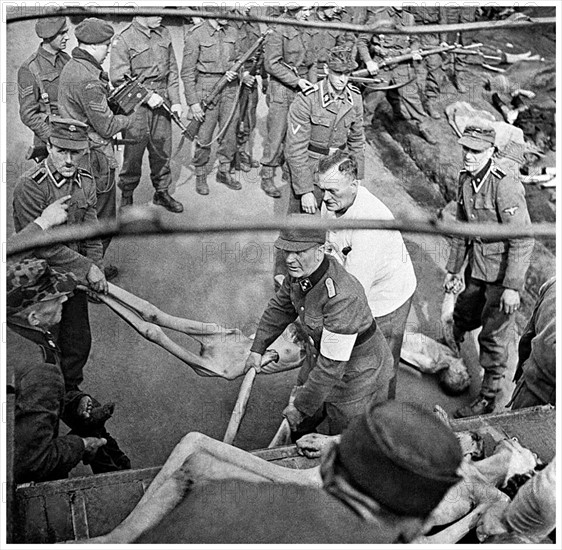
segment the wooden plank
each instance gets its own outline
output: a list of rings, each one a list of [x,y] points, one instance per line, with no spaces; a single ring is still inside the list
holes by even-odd
[[[45,505],[45,499],[41,495],[28,499],[22,502],[18,502],[19,516],[19,520],[15,529],[15,542],[20,543],[24,542],[29,543],[52,543],[57,542],[49,531]]]
[[[86,503],[83,492],[79,491],[71,494],[70,497],[71,513],[73,529],[73,538],[77,540],[90,538],[88,517],[87,514]],[[68,538],[61,538],[58,540],[71,540]]]
[[[65,492],[45,497],[45,507],[49,531],[56,541],[72,539],[74,532],[71,515],[71,499]]]

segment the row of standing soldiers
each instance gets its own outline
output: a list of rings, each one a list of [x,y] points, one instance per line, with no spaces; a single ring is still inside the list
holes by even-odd
[[[440,117],[432,101],[439,93],[441,55],[426,57],[426,83],[416,82],[413,62],[379,70],[378,65],[386,58],[437,45],[444,37],[433,35],[420,36],[355,34],[344,31],[276,25],[266,38],[263,49],[247,62],[240,74],[229,74],[229,82],[213,105],[204,110],[203,100],[238,57],[252,45],[265,29],[265,25],[250,21],[229,21],[221,18],[220,8],[207,8],[217,12],[217,19],[200,20],[184,27],[183,63],[179,72],[169,30],[161,25],[162,17],[138,17],[115,37],[109,23],[93,19],[81,22],[78,43],[71,57],[64,51],[68,37],[67,23],[63,17],[38,20],[37,33],[43,41],[40,47],[21,67],[18,76],[21,120],[35,133],[34,153],[40,152],[49,136],[48,116],[57,114],[82,121],[89,126],[90,151],[84,167],[90,170],[96,180],[99,218],[112,218],[116,215],[115,178],[116,163],[111,140],[120,131],[125,143],[123,165],[118,179],[122,194],[122,207],[132,204],[134,190],[140,182],[143,155],[148,148],[152,183],[155,189],[154,202],[173,212],[183,212],[183,206],[170,196],[171,120],[161,103],[166,101],[176,115],[182,115],[179,80],[183,80],[186,102],[193,118],[202,121],[192,161],[195,170],[197,193],[208,194],[207,174],[213,135],[218,125],[218,162],[217,181],[233,189],[240,189],[241,185],[232,175],[232,169],[248,171],[257,165],[250,152],[259,94],[255,75],[261,75],[268,108],[267,133],[261,165],[262,189],[271,197],[280,197],[280,192],[273,183],[276,167],[283,166],[284,180],[292,179],[284,162],[289,108],[299,92],[321,95],[327,91],[317,84],[334,47],[350,48],[354,59],[364,64],[372,75],[379,74],[392,90],[383,92],[367,87],[363,90],[365,119],[369,121],[381,99],[387,97],[397,117],[410,121],[428,142],[435,142],[427,125],[428,115]],[[407,12],[399,8],[343,8],[332,6],[318,8],[313,15],[309,7],[286,7],[282,17],[304,20],[313,17],[320,21],[375,25],[387,22],[401,27],[421,23],[449,23],[474,20],[475,8],[415,8]],[[108,106],[109,80],[114,87],[123,83],[126,75],[139,76],[154,93],[152,98],[129,117],[114,114]],[[329,142],[313,146],[325,152],[343,144],[330,142],[336,132],[320,132]],[[455,58],[458,90],[463,91],[464,85],[460,79],[465,62],[458,54]],[[111,42],[110,77],[101,68]],[[329,115],[311,120],[312,134],[316,125],[331,124]],[[424,108],[418,87],[423,87],[428,100]],[[352,99],[358,89],[348,84],[348,96]],[[349,115],[341,117],[345,128],[350,127]],[[233,108],[238,92],[241,109]],[[247,14],[250,9],[232,9],[239,14]],[[339,108],[349,111],[343,100]]]

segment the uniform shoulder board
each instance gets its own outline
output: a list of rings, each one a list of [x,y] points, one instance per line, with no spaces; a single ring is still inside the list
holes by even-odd
[[[492,170],[492,174],[497,177],[502,178],[506,176],[507,174],[507,173],[497,166],[493,166],[495,167]]]
[[[44,167],[39,167],[36,171],[31,174],[30,178],[38,184],[39,184],[46,178],[47,174],[47,173]]]
[[[353,92],[357,94],[359,94],[361,93],[359,89],[355,85],[348,83],[348,88]]]
[[[301,93],[305,96],[307,96],[319,90],[319,86],[320,85],[316,84],[314,86],[309,88],[302,92]]]
[[[116,33],[115,39],[116,38],[122,35],[128,30],[132,27],[132,22],[131,22],[123,28],[120,32]]]
[[[87,170],[82,168],[78,168],[78,173],[80,176],[81,177],[87,177],[93,180],[94,179],[92,174]]]
[[[331,277],[327,277],[329,278],[326,278],[325,283],[328,295],[328,298],[332,298],[336,296],[337,294],[335,287],[334,281]]]

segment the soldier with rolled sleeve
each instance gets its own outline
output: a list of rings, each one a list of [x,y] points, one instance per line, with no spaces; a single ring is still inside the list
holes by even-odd
[[[108,105],[109,84],[108,75],[102,70],[102,65],[108,53],[114,30],[110,24],[97,18],[87,18],[76,26],[75,33],[78,45],[72,52],[72,58],[63,69],[60,79],[58,97],[59,113],[64,117],[75,119],[87,125],[90,145],[89,155],[84,164],[94,178],[97,191],[97,211],[99,219],[115,219],[116,213],[115,172],[117,165],[113,150],[112,139],[114,135],[130,127],[134,118],[113,114]],[[102,241],[104,254],[112,238],[107,238]]]
[[[289,108],[298,92],[311,89],[317,81],[316,58],[311,30],[285,25],[278,25],[273,28],[273,32],[266,38],[264,45],[264,65],[270,79],[266,97],[269,108],[267,119],[267,133],[261,165],[261,188],[268,196],[279,198],[281,193],[274,184],[275,168],[283,165],[285,160],[283,151],[287,129],[287,117]],[[311,8],[295,5],[286,7],[285,17],[300,20],[308,20]]]
[[[187,104],[190,108],[193,118],[201,122],[192,162],[195,168],[196,182],[196,192],[202,195],[208,195],[207,172],[214,132],[218,125],[222,134],[218,141],[217,155],[219,166],[215,180],[234,190],[241,190],[241,183],[234,179],[230,173],[231,165],[236,153],[236,131],[238,123],[237,108],[233,112],[238,84],[236,73],[230,70],[240,52],[239,35],[235,26],[225,19],[205,19],[194,26],[184,26],[184,47],[181,73]],[[224,74],[229,82],[221,92],[215,102],[204,112],[201,103],[212,90]],[[220,16],[220,8],[207,8]]]
[[[420,43],[416,35],[379,34],[359,33],[357,47],[360,56],[370,74],[374,75],[379,74],[379,63],[387,58],[412,53],[414,56],[412,61],[400,63],[396,65],[382,69],[380,73],[390,85],[402,85],[397,89],[393,89],[386,91],[374,91],[366,88],[364,92],[364,102],[367,119],[370,123],[378,105],[386,96],[391,106],[396,119],[409,121],[429,144],[435,144],[436,140],[427,125],[429,118],[423,107],[419,94],[413,62],[423,59],[419,54]],[[415,24],[414,16],[400,7],[381,7],[372,9],[368,17],[367,24],[372,26],[387,25],[402,27],[409,27]]]
[[[20,118],[25,125],[34,132],[34,141],[27,158],[40,162],[47,156],[46,145],[50,130],[49,117],[58,115],[57,103],[59,79],[61,71],[71,57],[64,51],[68,40],[68,28],[65,16],[39,19],[36,23],[35,32],[42,42],[37,51],[28,58],[19,69],[17,77]]]
[[[116,87],[125,82],[125,76],[140,77],[143,85],[153,92],[148,104],[140,104],[133,117],[133,124],[127,129],[123,130],[123,138],[135,143],[125,143],[122,168],[119,177],[119,186],[122,192],[121,208],[131,205],[133,201],[133,192],[140,183],[143,154],[148,149],[152,183],[155,189],[154,204],[160,205],[172,212],[179,213],[183,211],[183,205],[168,194],[172,180],[170,166],[170,159],[172,152],[172,138],[171,119],[161,105],[165,100],[171,104],[171,110],[180,116],[182,112],[180,98],[178,68],[169,30],[161,25],[162,16],[138,16],[113,39],[110,56],[110,76],[112,84]]]
[[[297,95],[289,110],[285,152],[290,172],[292,190],[289,207],[289,213],[303,212],[314,215],[321,203],[322,194],[319,188],[313,184],[315,173],[319,160],[339,149],[345,149],[356,158],[358,169],[358,179],[362,180],[364,176],[365,137],[363,119],[363,105],[361,95],[358,89],[349,84],[349,75],[357,67],[352,48],[346,46],[332,49],[324,69],[327,73],[327,78],[308,90]]]
[[[450,292],[465,284],[456,302],[454,313],[454,333],[457,344],[462,341],[466,332],[482,327],[478,339],[480,347],[480,365],[485,371],[479,395],[471,404],[456,410],[456,418],[492,413],[494,409],[497,396],[500,391],[507,366],[509,340],[514,329],[515,313],[519,308],[520,297],[534,244],[533,238],[516,238],[500,240],[454,237],[446,269],[447,273],[444,283],[445,290]],[[495,130],[491,127],[469,123],[459,141],[463,148],[464,169],[460,171],[457,204],[457,220],[469,223],[489,223],[506,224],[515,228],[531,225],[524,190],[520,181],[497,166],[492,158],[495,151]],[[460,271],[468,255],[468,265],[463,277]]]
[[[373,318],[364,290],[360,283],[333,258],[324,254],[325,231],[306,231],[294,229],[282,231],[274,246],[283,252],[289,274],[274,297],[270,301],[261,318],[246,366],[260,371],[261,358],[266,349],[283,331],[287,325],[298,318],[309,338],[305,362],[300,371],[290,404],[283,412],[291,427],[293,440],[313,431],[324,419],[328,419],[330,434],[339,434],[355,416],[361,414],[367,403],[386,400],[389,381],[392,375],[392,356],[384,337]]]

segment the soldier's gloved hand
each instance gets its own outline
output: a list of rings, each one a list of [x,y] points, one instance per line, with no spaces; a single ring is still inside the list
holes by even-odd
[[[520,304],[520,300],[519,291],[512,289],[505,289],[501,296],[499,309],[509,315],[513,313],[519,309]]]
[[[53,227],[64,223],[67,221],[68,213],[68,201],[71,197],[71,195],[67,195],[58,199],[45,208],[39,217],[35,221],[43,230],[47,230]]]
[[[180,119],[184,111],[183,110],[181,104],[175,104],[171,105],[171,111],[176,114]]]
[[[242,80],[244,84],[248,87],[252,87],[255,83],[256,77],[252,75],[247,71],[246,70],[243,74]]]
[[[192,117],[199,122],[203,122],[205,114],[199,102],[194,104],[190,106]]]
[[[250,352],[246,360],[244,371],[246,374],[251,368],[255,369],[258,374],[261,371],[262,355],[256,352]]]
[[[304,418],[304,416],[292,403],[288,403],[290,404],[284,409],[282,414],[287,420],[292,431],[295,431]]]
[[[227,72],[226,70],[225,76],[228,82],[230,82],[234,81],[237,77],[238,76],[237,72],[229,70]]]
[[[422,57],[419,50],[416,50],[412,51],[412,60],[418,62],[422,61],[423,58]]]
[[[319,458],[329,442],[338,439],[338,436],[332,436],[316,433],[310,433],[300,438],[296,443],[298,453],[308,458]]]
[[[86,278],[88,282],[91,289],[99,293],[108,294],[108,284],[105,277],[104,273],[96,264],[92,264]]]
[[[314,214],[316,211],[316,199],[313,192],[302,194],[301,199],[301,208],[303,212],[310,214]]]
[[[312,87],[314,87],[314,84],[307,80],[308,79],[300,78],[297,84],[301,91],[305,91]]]
[[[366,63],[366,67],[369,72],[370,75],[375,75],[379,72],[379,68],[378,64],[375,61],[371,60]]]

